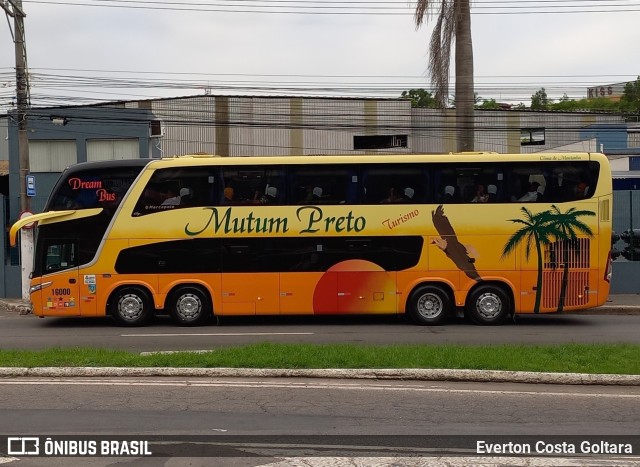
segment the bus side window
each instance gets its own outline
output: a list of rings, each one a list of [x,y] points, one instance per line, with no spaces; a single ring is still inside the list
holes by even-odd
[[[349,173],[349,168],[345,167],[326,165],[308,165],[304,166],[292,166],[291,171],[292,175],[290,179],[290,191],[292,199],[292,204],[346,204],[348,199],[352,199],[356,195],[352,191],[350,184],[353,179],[353,175]]]
[[[544,164],[526,163],[516,163],[511,166],[508,176],[509,178],[507,200],[513,202],[547,202],[549,192],[548,188],[550,177],[548,176]]]
[[[582,161],[560,163],[555,167],[551,175],[548,199],[549,202],[563,202],[588,198],[592,197],[595,192],[598,177],[599,167],[597,163]]]
[[[364,204],[422,203],[428,198],[428,174],[423,165],[415,164],[401,164],[385,165],[371,164],[363,167],[362,175],[363,197]]]

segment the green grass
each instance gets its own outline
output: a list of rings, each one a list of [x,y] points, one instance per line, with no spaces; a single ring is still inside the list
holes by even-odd
[[[382,346],[337,344],[333,345],[283,344],[262,343],[244,346],[221,348],[209,353],[197,353],[157,354],[146,356],[126,351],[89,348],[55,348],[41,351],[13,350],[0,350],[0,367],[73,367],[80,366],[103,367],[181,367],[212,368],[216,367],[300,369],[353,368],[375,369],[386,368],[470,369],[607,374],[640,374],[640,345],[624,344],[576,344],[531,346],[523,345],[468,346],[460,345],[402,345]]]

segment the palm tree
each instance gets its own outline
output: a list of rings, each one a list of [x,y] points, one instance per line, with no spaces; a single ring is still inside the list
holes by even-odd
[[[437,2],[432,0],[417,0],[414,18],[417,29],[437,12],[437,18],[430,42],[429,75],[435,86],[435,96],[441,108],[446,108],[449,89],[449,76],[451,45],[455,40],[455,71],[456,75],[455,94],[456,124],[458,131],[458,151],[474,151],[474,95],[473,52],[471,32],[470,0],[441,0]]]
[[[541,245],[548,245],[550,242],[550,236],[557,237],[561,235],[553,223],[550,211],[545,211],[534,214],[525,207],[521,207],[521,211],[526,219],[510,219],[509,221],[519,224],[525,225],[514,234],[504,246],[501,259],[506,258],[522,242],[526,242],[525,255],[528,261],[531,249],[531,243],[535,244],[537,255],[537,278],[536,295],[534,308],[534,312],[539,314],[542,288],[542,281],[543,261]]]
[[[593,236],[592,230],[583,222],[577,219],[578,217],[585,216],[595,216],[595,212],[583,210],[578,211],[576,208],[570,208],[563,214],[556,205],[551,205],[551,211],[552,221],[555,225],[560,235],[556,235],[556,240],[562,240],[566,242],[563,252],[563,273],[560,293],[558,305],[558,311],[562,313],[568,284],[569,268],[568,249],[569,245],[575,246],[577,238],[576,231],[589,236]]]

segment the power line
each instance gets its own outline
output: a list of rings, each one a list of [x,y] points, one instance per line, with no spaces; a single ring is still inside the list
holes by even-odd
[[[279,14],[330,15],[375,15],[410,16],[414,15],[414,8],[405,4],[390,2],[379,2],[373,6],[351,6],[356,2],[305,2],[290,0],[267,1],[263,0],[249,0],[254,5],[246,5],[237,0],[225,0],[229,3],[212,2],[188,3],[123,0],[84,0],[84,2],[70,2],[35,0],[29,3],[63,6],[74,6],[146,10],[229,13]],[[603,13],[626,13],[640,11],[640,3],[617,3],[624,0],[604,0],[596,5],[591,5],[584,0],[574,5],[568,0],[563,2],[545,2],[540,5],[535,5],[542,2],[512,2],[518,5],[506,5],[507,2],[483,2],[472,7],[471,15],[501,15],[546,14]],[[524,6],[520,3],[532,3]],[[376,6],[382,4],[392,6]],[[567,3],[559,6],[558,3]]]
[[[395,75],[372,76],[362,75],[330,75],[219,73],[220,74],[147,72],[61,69],[67,73],[43,73],[39,71],[59,71],[55,69],[34,69],[30,74],[32,88],[31,95],[32,104],[36,107],[81,103],[97,103],[107,100],[169,99],[176,96],[165,96],[162,91],[171,90],[198,91],[226,95],[298,97],[317,97],[398,98],[402,92],[412,89],[431,89],[420,77]],[[475,92],[483,100],[493,99],[502,102],[528,101],[535,92],[544,87],[551,100],[556,95],[566,95],[573,100],[586,98],[587,89],[595,87],[593,83],[597,78],[600,85],[617,81],[619,85],[637,78],[633,75],[550,75],[520,75],[504,76],[508,81],[499,81],[496,76],[476,76]],[[10,73],[0,70],[0,99],[10,100],[14,97],[15,87]],[[95,76],[96,72],[104,73],[108,76]],[[148,73],[153,73],[153,78],[148,77]],[[89,71],[91,75],[80,74]],[[193,74],[195,79],[189,79]]]

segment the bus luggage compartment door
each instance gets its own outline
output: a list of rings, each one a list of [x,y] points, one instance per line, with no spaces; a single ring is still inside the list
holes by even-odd
[[[222,302],[224,315],[230,315],[279,314],[279,275],[272,273],[229,273],[222,275]]]
[[[360,271],[342,271],[338,273],[338,310],[342,314],[396,313],[396,273],[367,270]]]

